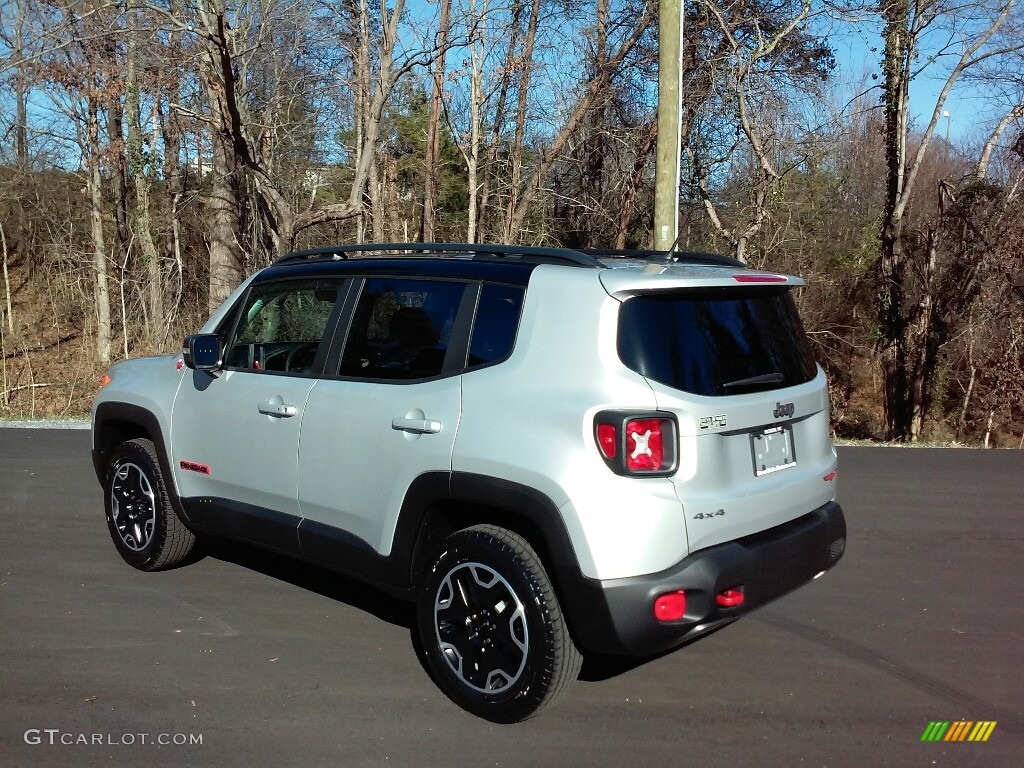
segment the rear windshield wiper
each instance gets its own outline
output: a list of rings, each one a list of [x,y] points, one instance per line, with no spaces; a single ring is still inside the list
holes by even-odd
[[[754,386],[768,384],[777,384],[783,382],[785,377],[782,373],[774,372],[736,380],[722,384],[722,389],[750,386]]]

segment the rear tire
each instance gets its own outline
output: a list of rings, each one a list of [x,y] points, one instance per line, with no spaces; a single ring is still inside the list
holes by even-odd
[[[438,686],[452,701],[476,716],[499,723],[513,723],[528,719],[548,706],[576,680],[583,660],[572,641],[549,577],[535,551],[521,536],[500,527],[482,525],[458,531],[445,539],[433,568],[420,589],[417,602],[417,622],[423,654]]]
[[[147,439],[138,438],[123,443],[114,450],[110,460],[104,489],[106,518],[110,535],[121,557],[130,565],[140,570],[151,571],[167,569],[182,563],[192,555],[197,538],[185,525],[172,507],[153,443]]]

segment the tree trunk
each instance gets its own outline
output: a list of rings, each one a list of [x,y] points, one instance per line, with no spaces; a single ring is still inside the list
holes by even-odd
[[[367,188],[370,206],[373,241],[378,243],[387,241],[385,230],[385,208],[383,200],[384,189],[382,185],[379,160],[375,158],[369,167]]]
[[[628,232],[635,211],[637,198],[644,181],[644,175],[650,159],[656,145],[657,135],[657,123],[656,118],[648,121],[641,134],[640,140],[636,149],[636,156],[623,193],[619,215],[615,247],[621,249],[626,247]]]
[[[526,32],[523,51],[520,57],[522,71],[519,78],[518,93],[513,142],[510,151],[510,171],[509,194],[502,231],[502,238],[504,242],[518,241],[522,217],[520,217],[520,227],[516,222],[516,211],[519,201],[519,191],[522,175],[522,152],[524,144],[527,115],[527,105],[533,62],[532,58],[539,18],[540,0],[532,0],[532,4]]]
[[[91,99],[88,105],[86,132],[87,136],[87,149],[86,153],[88,172],[87,186],[90,202],[91,237],[94,253],[93,265],[95,274],[94,291],[97,324],[96,337],[96,360],[103,364],[109,364],[111,356],[111,325],[107,257],[103,226],[103,212],[102,175],[100,161],[99,130],[99,108]]]
[[[181,167],[181,128],[174,104],[180,103],[180,73],[176,65],[171,65],[159,90],[154,116],[157,122],[154,133],[159,132],[163,139],[164,149],[164,194],[167,199],[171,226],[171,236],[164,241],[163,256],[166,263],[173,264],[176,281],[175,296],[165,307],[163,338],[167,338],[184,294],[184,265],[181,253],[181,221],[180,210],[186,182],[186,170]],[[172,35],[168,44],[172,57],[179,46]],[[166,115],[161,107],[161,98],[166,102]]]
[[[2,248],[2,268],[5,292],[6,320],[8,330],[12,335],[14,332],[14,324],[11,287],[8,266],[8,249],[5,231],[0,221],[0,248]]]
[[[480,185],[479,176],[482,133],[482,121],[484,61],[486,53],[486,40],[488,1],[484,0],[478,17],[476,13],[475,0],[469,0],[469,13],[473,31],[469,44],[471,61],[470,80],[470,143],[466,153],[468,196],[467,243],[475,243],[477,236]]]
[[[169,334],[184,291],[184,266],[181,250],[181,231],[180,206],[186,183],[186,176],[180,162],[181,132],[178,117],[172,105],[180,102],[178,72],[173,72],[159,93],[167,95],[167,112],[163,115],[159,102],[154,107],[160,133],[162,137],[164,150],[163,156],[164,192],[168,200],[171,231],[171,237],[164,241],[163,255],[166,262],[174,264],[177,283],[176,296],[167,307],[163,332],[165,338]]]
[[[435,212],[439,192],[440,126],[443,104],[446,53],[448,48],[449,22],[451,0],[441,0],[439,26],[436,38],[436,51],[433,63],[433,86],[430,103],[426,141],[424,167],[424,177],[425,183],[420,237],[422,242],[434,242]]]
[[[928,409],[935,366],[937,362],[937,350],[933,340],[934,316],[934,280],[941,225],[941,221],[929,230],[927,237],[927,253],[921,289],[922,294],[908,325],[908,343],[911,353],[910,388],[909,397],[910,415],[909,436],[913,443],[921,439]]]
[[[886,24],[883,34],[885,42],[883,58],[886,174],[886,196],[880,238],[879,324],[882,332],[881,355],[885,386],[885,413],[887,437],[892,440],[906,441],[910,437],[911,413],[909,398],[904,304],[906,300],[906,257],[903,240],[903,204],[906,160],[908,83],[907,63],[911,50],[909,35],[909,0],[891,0],[881,7]]]
[[[140,50],[140,14],[136,11],[133,27],[130,33],[126,80],[126,105],[128,138],[127,151],[129,168],[134,184],[136,203],[133,213],[135,229],[147,270],[147,297],[149,305],[147,335],[151,343],[156,344],[163,337],[164,323],[163,280],[160,258],[151,232],[150,205],[151,182],[145,168],[143,153],[144,136],[141,123],[138,74]]]
[[[517,0],[512,5],[508,45],[501,70],[502,74],[499,87],[490,139],[485,159],[484,176],[481,182],[478,214],[477,239],[486,239],[486,235],[482,235],[492,192],[492,179],[497,175],[497,159],[501,143],[501,133],[505,119],[505,113],[507,108],[512,74],[515,69],[515,53],[519,37],[519,22],[522,11],[522,0]]]
[[[14,82],[16,109],[15,140],[15,155],[17,166],[22,169],[27,168],[28,164],[27,111],[27,95],[28,89],[24,58],[24,0],[17,0],[17,9],[14,34],[14,44],[12,54],[15,71]]]
[[[244,277],[238,240],[240,225],[238,210],[239,206],[238,171],[233,153],[227,148],[221,136],[215,133],[213,139],[212,193],[208,208],[210,237],[209,291],[208,302],[211,312],[219,306],[241,281]]]
[[[206,47],[201,58],[200,72],[211,120],[212,167],[211,198],[208,205],[210,248],[208,305],[211,312],[218,307],[244,278],[244,273],[239,245],[241,234],[239,211],[240,205],[240,165],[237,126],[237,109],[234,103],[234,75],[229,44],[224,0],[205,0],[199,11],[206,33]]]
[[[125,148],[123,133],[123,112],[119,97],[112,95],[109,99],[107,115],[108,148],[106,154],[108,161],[108,173],[114,201],[114,214],[116,241],[115,254],[118,263],[127,258],[131,237],[128,224],[128,191],[126,173]],[[118,66],[112,46],[108,46],[108,65],[112,70]]]

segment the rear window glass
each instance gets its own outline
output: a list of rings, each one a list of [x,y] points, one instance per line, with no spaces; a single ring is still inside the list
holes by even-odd
[[[792,297],[786,288],[756,289],[730,289],[714,291],[660,293],[633,297],[624,302],[620,312],[618,346],[619,358],[631,369],[649,378],[679,390],[699,395],[720,396],[784,388],[811,381],[816,373],[815,361]]]

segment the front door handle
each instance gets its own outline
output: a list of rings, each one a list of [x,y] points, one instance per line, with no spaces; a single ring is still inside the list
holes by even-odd
[[[296,406],[285,404],[282,397],[278,395],[265,402],[258,403],[258,409],[260,413],[279,418],[285,418],[294,416],[297,412]]]
[[[429,433],[432,434],[440,433],[442,424],[438,421],[422,418],[403,418],[395,417],[392,421],[392,429],[419,434]]]

